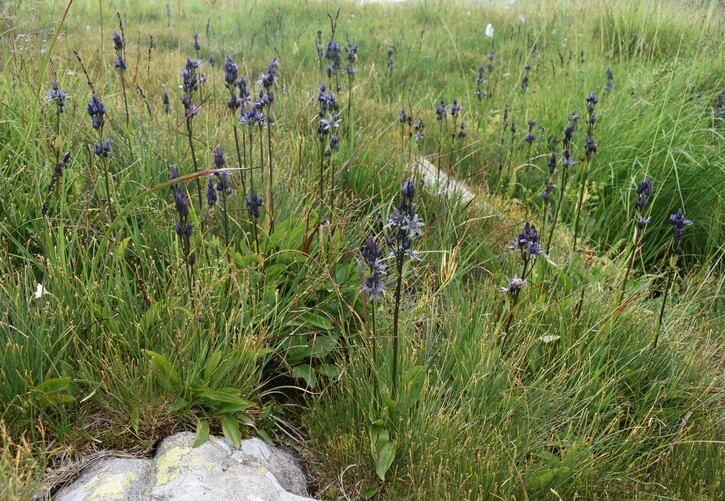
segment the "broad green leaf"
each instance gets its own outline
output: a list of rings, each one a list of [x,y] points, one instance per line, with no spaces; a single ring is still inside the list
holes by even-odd
[[[168,408],[173,412],[178,412],[182,411],[186,409],[190,406],[189,402],[183,399],[179,398]]]
[[[539,472],[534,475],[532,475],[527,483],[527,488],[543,489],[551,482],[555,475],[556,471],[555,469],[546,468],[539,471]]]
[[[414,406],[419,401],[421,397],[426,374],[422,366],[413,366],[405,376],[403,387],[405,394],[400,396],[401,404],[401,412],[405,412]]]
[[[260,348],[255,355],[255,358],[260,358],[265,356],[271,354],[275,353],[275,350],[271,348]]]
[[[376,462],[376,473],[381,480],[385,482],[385,477],[395,458],[396,452],[396,445],[391,441],[378,441],[378,459]]]
[[[130,422],[132,430],[137,434],[139,433],[139,422],[140,420],[139,415],[139,411],[138,407],[135,407],[132,411],[130,417]]]
[[[379,486],[371,486],[364,490],[361,494],[361,498],[364,499],[370,499],[372,498],[379,492],[380,488]]]
[[[123,258],[125,255],[125,251],[131,238],[132,237],[127,237],[123,239],[122,239],[116,247],[116,251],[115,252],[117,257]]]
[[[217,410],[218,413],[234,413],[244,411],[253,407],[254,407],[254,403],[241,399],[239,403],[230,403],[219,406]]]
[[[222,430],[224,435],[235,447],[239,447],[241,444],[241,434],[238,419],[231,414],[224,414],[222,417]]]
[[[193,449],[203,444],[207,439],[209,435],[210,429],[208,422],[204,419],[199,419],[197,422],[196,435],[193,444]]]
[[[151,357],[151,366],[154,370],[159,381],[164,388],[171,392],[176,392],[180,386],[180,379],[178,373],[164,356],[155,352],[149,350],[145,350]]]
[[[42,393],[52,393],[67,390],[71,381],[71,377],[64,377],[60,378],[55,378],[47,380],[35,387],[35,391]]]
[[[303,379],[309,388],[314,389],[317,385],[317,381],[314,368],[308,365],[299,365],[294,367],[291,372],[293,376],[298,379]]]
[[[222,352],[218,351],[214,351],[207,361],[205,365],[204,372],[203,376],[205,381],[208,381],[214,373],[218,366],[222,358]]]
[[[342,369],[339,365],[333,364],[324,364],[316,368],[317,372],[329,378],[334,379],[339,378],[342,373]]]

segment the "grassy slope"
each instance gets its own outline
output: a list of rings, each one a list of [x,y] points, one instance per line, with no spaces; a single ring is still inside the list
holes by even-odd
[[[215,431],[222,426],[217,414],[192,387],[234,388],[258,405],[247,414],[268,434],[292,419],[304,422],[321,495],[354,497],[377,482],[367,440],[371,413],[382,412],[380,386],[369,374],[369,354],[357,342],[365,313],[357,293],[356,249],[367,231],[379,231],[402,178],[403,152],[413,151],[412,140],[401,146],[396,116],[401,106],[427,122],[426,137],[419,149],[434,158],[442,144],[444,168],[450,161],[433,112],[439,98],[460,100],[469,135],[456,156],[455,174],[473,184],[489,181],[490,201],[504,217],[422,196],[427,232],[421,242],[424,260],[406,280],[415,300],[405,306],[405,366],[423,365],[427,376],[422,395],[413,410],[390,421],[399,453],[381,495],[433,498],[543,497],[555,489],[562,497],[715,497],[722,492],[722,382],[716,362],[722,358],[722,205],[725,163],[721,123],[711,113],[723,86],[723,16],[715,1],[697,10],[659,2],[594,7],[543,2],[512,10],[424,2],[410,7],[342,4],[337,38],[361,45],[354,98],[355,145],[344,139],[334,164],[344,167],[332,221],[347,223],[311,244],[307,258],[301,254],[316,206],[317,152],[314,133],[319,75],[314,45],[318,28],[329,36],[328,5],[312,1],[267,4],[185,2],[179,19],[174,5],[169,28],[164,6],[129,1],[98,9],[97,2],[75,2],[51,55],[59,84],[70,95],[57,137],[53,109],[42,99],[51,80],[46,60],[54,26],[65,6],[22,8],[4,28],[30,37],[5,37],[0,84],[5,119],[0,124],[0,190],[4,198],[0,220],[2,329],[8,336],[0,358],[2,417],[17,445],[21,433],[52,453],[60,442],[83,452],[93,437],[105,447],[128,447],[153,441],[208,414]],[[200,31],[201,55],[216,54],[217,69],[204,68],[213,94],[194,123],[202,169],[212,166],[213,148],[221,143],[231,164],[235,163],[221,64],[229,53],[252,82],[275,54],[283,65],[275,103],[276,225],[263,256],[255,252],[237,177],[229,204],[232,250],[226,251],[221,212],[192,214],[198,231],[203,218],[206,230],[192,304],[173,231],[174,209],[165,186],[168,162],[192,170],[179,107],[179,69],[192,49],[191,33]],[[593,89],[599,97],[598,153],[588,179],[585,233],[598,257],[589,263],[571,249],[570,230],[579,185],[566,193],[561,230],[548,268],[540,264],[516,312],[511,332],[501,341],[507,307],[497,290],[519,266],[507,247],[527,217],[541,219],[540,194],[549,149],[545,135],[560,136],[568,113],[585,115],[584,96]],[[351,347],[341,378],[300,414],[272,403],[289,398],[289,365],[303,365],[306,351],[284,340],[315,344],[317,335]],[[663,341],[653,355],[649,346],[661,299],[648,293],[663,288],[663,266],[670,235],[667,215],[682,206],[696,225],[686,230],[684,268],[668,306]],[[618,309],[617,292],[623,272],[636,181],[647,175],[655,181],[651,223],[637,268],[650,272],[630,281],[631,302]],[[84,109],[89,93],[72,49],[78,50],[108,111],[113,197],[120,214],[111,226],[107,218],[102,170],[88,148],[96,139]],[[132,85],[128,92],[133,126],[126,131],[120,82],[110,65],[116,9],[126,13],[128,80],[137,81],[150,101],[151,116]],[[37,464],[30,449],[3,441],[3,475],[16,480]],[[48,218],[40,214],[56,155],[49,145],[52,137],[59,150],[74,152],[59,192],[52,193]],[[477,102],[473,80],[494,48],[493,99]],[[160,385],[146,349],[163,354],[180,374],[180,385]],[[542,146],[529,150],[522,141],[528,118],[545,128]],[[499,148],[504,104],[520,129]],[[586,275],[589,285],[578,323],[571,320]],[[222,354],[223,369],[204,369],[214,348]],[[527,93],[516,91],[527,63],[532,66]],[[377,323],[386,336],[391,313],[383,304]],[[384,352],[373,371],[384,381],[389,355]],[[171,94],[172,114],[161,114],[162,91]],[[614,71],[614,91],[604,94],[606,67]],[[395,72],[388,74],[386,48],[394,47]],[[31,478],[14,482],[19,492],[36,487]],[[482,33],[488,21],[496,27],[493,44]],[[504,155],[504,179],[496,182],[498,156]],[[39,281],[48,292],[40,301],[31,297]],[[157,43],[147,66],[147,34]],[[56,390],[40,383],[62,377]],[[580,154],[584,127],[574,137]],[[559,335],[558,341],[542,343],[540,336]],[[347,104],[345,81],[339,101]]]

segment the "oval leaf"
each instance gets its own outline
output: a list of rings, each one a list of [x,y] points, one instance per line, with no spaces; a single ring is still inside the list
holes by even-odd
[[[193,449],[203,444],[207,439],[209,435],[210,429],[208,422],[204,419],[200,419],[197,423],[196,435],[193,444]]]
[[[240,447],[241,443],[241,434],[238,420],[233,415],[229,414],[224,414],[222,417],[222,430],[225,437],[236,447]]]

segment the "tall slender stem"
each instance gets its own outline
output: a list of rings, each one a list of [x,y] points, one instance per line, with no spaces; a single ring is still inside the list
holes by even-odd
[[[190,147],[193,162],[194,166],[194,170],[195,174],[198,173],[198,165],[193,142],[192,129],[191,121],[193,117],[189,116],[186,121],[188,134],[188,139]],[[200,210],[203,206],[201,184],[198,176],[196,179],[197,190]]]
[[[222,191],[222,206],[224,215],[223,222],[225,237],[225,242],[228,247],[230,242],[229,238],[228,227],[228,217],[226,201],[227,201],[226,191]]]
[[[373,365],[377,365],[376,358],[377,360],[376,351],[377,351],[376,344],[376,331],[375,304],[375,300],[371,301],[372,329],[372,349]]]
[[[637,252],[638,244],[640,237],[640,232],[635,226],[635,231],[634,244],[631,253],[628,266],[625,272],[625,276],[623,280],[618,300],[618,303],[621,303],[625,294],[628,277],[632,269],[633,269],[635,257]]]
[[[125,135],[128,145],[130,154],[133,158],[133,151],[132,144],[130,138],[130,117],[128,109],[127,100],[125,81],[123,73],[119,73],[121,78],[123,94],[125,111],[126,117],[126,124]]]
[[[274,226],[273,181],[273,152],[271,134],[272,120],[271,109],[272,105],[271,102],[268,106],[268,118],[267,122],[268,140],[268,148],[269,166],[268,170],[269,174],[267,194],[268,202],[268,209],[270,228],[270,234],[273,230]]]
[[[398,274],[395,295],[395,300],[393,332],[393,354],[392,377],[392,397],[394,401],[397,393],[398,365],[399,330],[399,314],[402,289],[403,255],[399,250],[396,257]]]
[[[566,184],[568,177],[568,171],[565,169],[562,175],[563,179],[560,194],[560,196],[555,213],[549,237],[546,248],[545,254],[549,254],[550,249],[553,237],[557,223],[562,202],[564,195]]]
[[[583,200],[586,184],[588,177],[589,167],[589,162],[587,162],[586,168],[583,175],[582,183],[580,189],[579,198],[576,210],[573,240],[573,246],[576,250],[576,245],[579,227],[579,219],[580,213],[582,209],[583,204]]]
[[[249,130],[249,165],[251,169],[250,172],[250,190],[254,190],[254,186],[253,171],[254,173],[253,164],[254,164],[253,157],[253,131],[251,127]]]
[[[242,179],[242,188],[245,195],[247,194],[245,176],[245,171],[241,169],[243,168],[242,158],[239,145],[238,133],[236,125],[233,126],[234,133],[235,143],[238,162],[238,165],[241,171]]]
[[[677,260],[675,258],[675,265],[670,267],[666,287],[664,292],[663,299],[657,322],[655,334],[653,350],[657,348],[658,341],[662,326],[663,317],[664,311],[666,304],[668,295],[671,285]]]

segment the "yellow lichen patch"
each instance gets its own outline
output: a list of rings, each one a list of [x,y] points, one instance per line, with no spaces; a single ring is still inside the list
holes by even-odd
[[[125,487],[132,481],[137,478],[136,474],[132,472],[128,472],[124,474],[103,474],[98,476],[95,481],[87,486],[84,490],[88,493],[88,497],[92,499],[124,499]]]
[[[189,464],[197,464],[200,460],[198,456],[192,454],[183,464],[181,460],[193,450],[189,447],[171,447],[161,456],[156,459],[156,484],[159,486],[164,485],[176,478],[180,475],[182,466]]]

